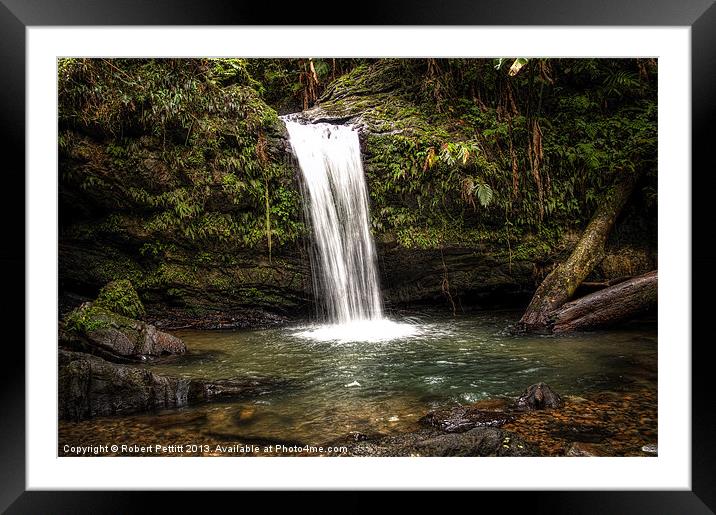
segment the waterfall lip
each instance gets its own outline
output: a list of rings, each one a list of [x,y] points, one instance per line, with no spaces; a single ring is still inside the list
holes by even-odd
[[[359,128],[360,115],[336,115],[334,116],[327,113],[323,113],[315,117],[308,114],[308,111],[302,111],[278,116],[284,122],[291,122],[298,123],[302,125],[310,125],[323,124],[354,127]]]
[[[316,124],[321,123],[325,123],[333,125],[341,125],[356,126],[353,122],[359,119],[359,115],[350,115],[352,116],[336,117],[315,118],[310,123]]]

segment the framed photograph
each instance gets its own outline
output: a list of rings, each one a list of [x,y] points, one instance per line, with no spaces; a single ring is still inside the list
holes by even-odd
[[[189,3],[167,14],[156,6],[5,1],[0,7],[4,155],[17,158],[7,175],[11,200],[5,208],[11,239],[3,253],[10,283],[26,293],[6,311],[8,327],[23,327],[25,350],[10,345],[3,395],[1,508],[13,512],[128,510],[138,490],[529,490],[520,500],[552,512],[713,512],[714,455],[706,351],[694,330],[708,318],[710,214],[696,198],[709,192],[706,156],[713,137],[715,9],[712,2],[542,5],[539,9],[485,2],[477,6],[448,5],[438,15],[426,5],[365,10],[346,26],[296,13]]]

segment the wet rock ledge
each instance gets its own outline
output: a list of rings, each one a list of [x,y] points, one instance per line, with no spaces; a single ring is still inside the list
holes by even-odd
[[[59,349],[59,418],[67,420],[80,420],[98,416],[124,414],[168,408],[179,408],[192,404],[217,400],[252,397],[263,394],[287,384],[286,380],[270,378],[237,378],[211,381],[200,379],[190,379],[161,375],[140,367],[112,363],[93,355]]]
[[[70,313],[60,322],[58,358],[59,418],[76,421],[93,417],[182,407],[197,403],[230,398],[244,398],[263,394],[274,388],[285,385],[288,381],[272,378],[233,378],[217,380],[189,379],[157,374],[146,368],[130,364],[160,359],[167,356],[184,354],[187,350],[185,343],[178,337],[159,330],[155,326],[133,318],[144,314],[144,308],[129,281],[117,281],[107,285],[94,302],[86,302]]]

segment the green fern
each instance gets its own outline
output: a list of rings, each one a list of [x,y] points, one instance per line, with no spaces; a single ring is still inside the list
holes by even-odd
[[[477,195],[479,201],[483,208],[487,208],[491,203],[493,199],[494,193],[491,187],[483,182],[478,182],[475,188]]]

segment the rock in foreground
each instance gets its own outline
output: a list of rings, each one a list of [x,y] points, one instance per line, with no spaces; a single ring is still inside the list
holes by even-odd
[[[545,383],[541,382],[529,386],[516,401],[516,407],[518,410],[525,411],[539,410],[549,408],[561,408],[564,404],[560,396]]]
[[[462,433],[442,433],[431,430],[424,430],[384,437],[374,440],[362,441],[348,446],[348,456],[430,456],[443,457],[456,456],[475,457],[498,456],[540,456],[535,447],[512,433],[493,427],[478,427]]]
[[[79,420],[93,417],[181,407],[195,403],[230,398],[238,398],[262,394],[284,383],[276,380],[251,378],[210,381],[190,379],[159,375],[140,367],[114,364],[93,355],[59,350],[59,418],[70,420]]]
[[[513,419],[513,417],[503,412],[482,410],[470,407],[461,407],[463,406],[450,409],[432,411],[418,421],[423,425],[434,427],[449,433],[458,432],[463,432],[476,427],[498,427]]]

